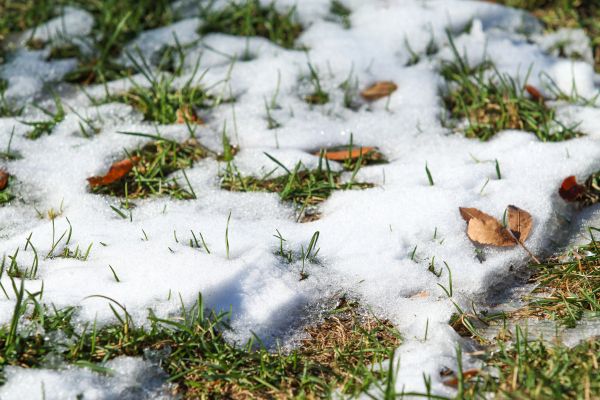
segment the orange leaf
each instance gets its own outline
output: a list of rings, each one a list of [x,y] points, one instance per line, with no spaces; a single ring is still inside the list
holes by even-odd
[[[374,101],[387,96],[391,95],[395,91],[396,91],[398,86],[392,81],[379,81],[370,86],[362,91],[361,95],[365,100],[370,101]]]
[[[578,184],[575,176],[570,176],[564,179],[559,189],[559,193],[560,197],[566,201],[571,202],[577,201],[586,191],[586,187],[582,185]]]
[[[540,91],[535,87],[531,85],[525,85],[525,89],[529,94],[532,98],[533,100],[543,102],[544,98]]]
[[[5,171],[4,170],[0,170],[0,191],[4,190],[7,186],[8,184],[8,180],[10,175]]]
[[[364,147],[360,148],[352,148],[350,151],[348,150],[330,151],[332,152],[324,151],[324,157],[329,160],[336,161],[354,160],[359,158],[360,156],[364,157],[370,153],[376,150],[374,147]],[[315,155],[320,155],[320,153],[315,153]]]
[[[129,173],[132,169],[134,165],[140,161],[140,157],[134,156],[134,157],[126,159],[113,163],[110,168],[107,174],[103,176],[99,176],[91,177],[87,179],[91,187],[104,186],[108,185],[115,182],[119,180]]]

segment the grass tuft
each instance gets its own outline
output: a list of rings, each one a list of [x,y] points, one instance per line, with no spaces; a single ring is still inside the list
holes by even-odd
[[[499,131],[510,129],[521,130],[534,133],[540,140],[553,142],[566,140],[583,135],[573,126],[566,126],[557,120],[554,109],[550,108],[544,101],[532,98],[526,95],[525,85],[510,77],[500,73],[492,63],[488,61],[473,67],[469,65],[467,59],[459,54],[449,33],[450,45],[454,55],[454,60],[443,63],[441,73],[447,83],[447,90],[443,98],[446,107],[455,121],[466,120],[468,124],[464,129],[464,133],[467,137],[488,140]]]
[[[600,397],[600,340],[593,338],[585,340],[573,347],[557,344],[549,344],[541,340],[530,340],[518,327],[515,341],[511,346],[501,342],[498,349],[489,353],[486,358],[484,370],[459,371],[458,386],[458,398],[469,399],[499,398],[522,399],[591,399]]]
[[[127,175],[117,181],[105,186],[96,186],[91,189],[93,193],[125,198],[125,207],[129,207],[128,200],[145,198],[153,196],[169,196],[176,199],[192,199],[196,197],[189,184],[187,189],[181,186],[178,181],[170,176],[174,172],[192,167],[193,163],[209,155],[209,151],[200,144],[197,140],[193,139],[180,143],[166,139],[158,139],[130,153],[126,153],[127,157],[133,159],[139,156],[139,160]]]
[[[303,28],[297,20],[295,7],[290,8],[286,13],[280,13],[277,9],[275,1],[265,7],[257,0],[247,0],[238,2],[229,1],[223,9],[213,9],[214,0],[207,6],[201,7],[201,17],[203,22],[199,30],[200,35],[217,32],[246,37],[257,36],[266,38],[282,47],[290,49],[294,48],[295,41],[302,32]]]
[[[585,316],[600,316],[600,250],[599,245],[595,240],[588,244],[577,248],[566,255],[553,258],[543,264],[534,266],[535,272],[530,281],[538,286],[531,295],[527,297],[527,305],[522,309],[516,312],[514,316],[525,317],[532,317],[555,320],[569,327],[575,327],[578,321]]]
[[[146,326],[136,326],[124,306],[107,297],[99,296],[110,301],[109,305],[119,323],[98,329],[95,324],[86,324],[80,329],[74,329],[75,308],[51,309],[38,303],[42,293],[29,293],[13,279],[13,290],[17,301],[11,324],[0,328],[0,370],[7,365],[17,365],[27,368],[41,367],[50,358],[77,365],[84,365],[98,371],[103,370],[103,363],[118,356],[140,356],[160,360],[160,365],[169,375],[175,394],[188,398],[246,398],[331,397],[336,390],[348,395],[358,395],[385,373],[371,366],[384,361],[401,340],[398,332],[389,321],[378,319],[363,312],[357,303],[342,298],[335,308],[326,310],[324,321],[306,328],[306,336],[295,350],[270,352],[254,339],[241,346],[234,345],[223,338],[228,329],[228,313],[217,314],[205,311],[201,296],[194,305],[173,318],[161,319],[150,313]]]
[[[261,178],[250,176],[243,176],[237,169],[233,163],[228,164],[221,178],[221,189],[237,192],[271,192],[278,193],[282,201],[292,202],[300,211],[299,219],[305,214],[312,214],[311,208],[323,202],[336,190],[364,189],[374,187],[371,183],[356,182],[354,178],[361,164],[357,163],[351,178],[348,182],[342,182],[342,173],[331,171],[328,160],[325,160],[325,167],[322,158],[317,169],[308,171],[300,161],[292,171],[284,167],[280,162],[269,156],[273,160],[287,172],[282,176],[270,178],[277,168],[271,171]]]

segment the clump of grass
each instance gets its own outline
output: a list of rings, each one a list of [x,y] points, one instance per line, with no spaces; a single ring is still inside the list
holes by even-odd
[[[278,193],[281,200],[291,202],[300,209],[299,220],[306,208],[313,207],[323,202],[336,190],[362,189],[374,187],[372,183],[355,182],[355,176],[361,166],[358,164],[349,181],[344,183],[341,178],[342,174],[331,170],[327,159],[324,164],[321,156],[318,167],[314,170],[307,170],[300,161],[291,171],[277,160],[267,155],[283,169],[286,173],[278,177],[270,178],[277,168],[260,178],[249,176],[243,176],[232,163],[228,163],[221,179],[221,189],[238,192],[271,192]]]
[[[574,126],[566,126],[557,120],[554,109],[550,108],[544,101],[528,97],[523,84],[497,71],[491,62],[485,62],[474,67],[470,66],[467,60],[459,54],[449,34],[450,45],[454,55],[454,61],[445,62],[442,66],[441,72],[449,86],[443,98],[444,102],[452,117],[459,120],[467,120],[468,124],[464,129],[464,134],[468,137],[486,141],[499,131],[510,129],[522,130],[534,133],[540,140],[553,142],[567,140],[581,135]]]
[[[29,293],[13,279],[14,296],[17,300],[14,314],[10,324],[0,328],[0,347],[3,351],[0,361],[0,370],[7,365],[36,368],[52,356],[65,362],[87,367],[100,372],[107,372],[102,363],[118,356],[143,356],[160,360],[160,365],[168,374],[177,394],[189,398],[246,398],[251,394],[253,398],[313,397],[331,397],[336,390],[348,395],[357,395],[384,374],[371,366],[386,360],[392,349],[400,345],[400,335],[390,322],[365,314],[355,303],[342,299],[336,308],[330,310],[323,321],[306,329],[307,335],[297,350],[270,352],[256,340],[251,340],[243,346],[237,346],[226,341],[223,336],[229,329],[227,323],[230,314],[207,312],[200,296],[196,303],[172,318],[162,320],[150,313],[147,326],[135,326],[125,307],[109,298],[111,308],[119,323],[98,329],[95,324],[85,324],[82,330],[75,329],[73,322],[76,308],[50,309],[38,303],[42,293]],[[62,341],[46,340],[43,336],[65,337]]]
[[[134,38],[144,30],[156,28],[173,22],[174,18],[169,0],[77,0],[78,5],[93,14],[95,21],[93,32],[93,42],[89,51],[80,53],[79,67],[65,76],[65,80],[75,83],[88,84],[103,82],[124,77],[130,75],[133,70],[118,63],[114,60],[122,53],[122,46]]]
[[[600,16],[600,5],[596,2],[592,1],[570,0],[497,0],[497,2],[513,7],[522,8],[530,11],[544,23],[547,29],[553,31],[561,28],[582,29],[587,33],[591,41],[593,54],[596,70],[600,72],[600,23],[598,23]]]
[[[557,344],[549,344],[541,340],[531,341],[517,328],[515,342],[511,346],[499,341],[499,348],[487,354],[483,370],[476,370],[469,374],[459,370],[457,382],[458,394],[457,398],[470,399],[499,398],[524,399],[590,399],[600,397],[600,340],[593,338],[585,340],[573,347]]]
[[[600,249],[597,242],[593,241],[587,245],[579,247],[565,256],[553,258],[543,264],[535,266],[536,270],[531,279],[537,286],[532,295],[527,297],[527,306],[515,313],[515,316],[525,316],[556,320],[569,327],[575,327],[578,321],[586,315],[600,315]]]
[[[57,2],[50,0],[22,0],[18,1],[2,0],[0,3],[0,64],[2,61],[2,53],[3,43],[6,37],[13,33],[21,32],[38,25],[50,19],[55,16]]]
[[[209,155],[209,151],[205,148],[195,139],[189,139],[182,143],[150,135],[142,135],[153,137],[154,141],[129,153],[126,151],[126,156],[131,159],[139,158],[139,160],[127,175],[117,181],[105,186],[96,186],[91,189],[93,193],[125,198],[125,205],[129,207],[128,200],[144,198],[152,196],[169,196],[176,199],[192,199],[196,197],[186,177],[187,189],[181,186],[178,181],[170,176],[174,172],[192,167],[193,163]]]
[[[246,0],[239,2],[230,1],[223,9],[214,9],[212,1],[207,7],[201,7],[201,17],[204,21],[199,29],[199,34],[205,34],[217,32],[246,37],[255,36],[264,37],[281,46],[290,49],[294,47],[295,41],[302,32],[303,28],[301,24],[297,22],[295,15],[295,7],[290,8],[284,15],[278,11],[274,1],[269,6],[264,6],[257,0]]]
[[[0,191],[0,206],[7,204],[15,198],[15,197],[10,187],[14,185],[14,183],[15,179],[11,176],[9,176],[7,185],[1,190]]]
[[[35,140],[46,134],[50,135],[54,129],[56,125],[63,121],[65,117],[65,112],[60,98],[56,94],[54,97],[55,106],[55,110],[53,111],[41,108],[38,108],[50,119],[38,121],[24,121],[23,123],[33,128],[25,135],[28,139]]]
[[[21,115],[23,107],[19,108],[15,106],[8,101],[5,96],[5,92],[7,88],[7,83],[4,79],[0,79],[0,117],[12,117]]]
[[[330,8],[329,10],[332,15],[340,22],[345,29],[349,29],[351,27],[350,16],[352,11],[339,0],[331,0],[330,4]]]
[[[149,83],[150,87],[145,87],[133,82],[133,88],[125,93],[107,97],[106,101],[119,101],[130,105],[142,112],[146,120],[164,124],[171,124],[177,122],[187,122],[192,123],[201,122],[196,115],[196,109],[214,107],[222,100],[211,95],[201,86],[192,84],[196,74],[197,68],[190,79],[178,90],[173,87],[174,76],[154,76],[147,65],[141,66],[132,58]]]
[[[325,104],[329,102],[329,94],[322,88],[320,77],[317,70],[313,66],[309,61],[308,65],[310,73],[309,78],[310,83],[313,88],[313,92],[305,96],[305,100],[308,104],[315,105],[321,105]]]

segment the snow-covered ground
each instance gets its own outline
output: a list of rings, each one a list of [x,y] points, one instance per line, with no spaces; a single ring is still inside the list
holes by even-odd
[[[588,62],[589,46],[576,31],[545,37],[538,22],[521,12],[484,2],[449,0],[346,0],[352,12],[350,30],[330,18],[328,0],[276,0],[282,9],[295,4],[305,30],[298,41],[310,51],[286,50],[264,39],[213,34],[200,38],[195,30],[203,22],[191,13],[173,25],[144,33],[128,46],[138,46],[148,59],[176,36],[189,47],[183,84],[201,56],[202,85],[235,94],[237,102],[212,109],[197,132],[200,142],[218,151],[224,123],[233,143],[241,149],[234,162],[243,173],[259,175],[277,166],[262,153],[267,152],[291,167],[299,160],[312,167],[319,159],[310,152],[321,147],[348,144],[351,134],[356,144],[379,147],[390,163],[361,168],[356,180],[375,183],[374,189],[335,192],[322,206],[322,218],[311,223],[296,223],[291,205],[281,203],[276,193],[231,193],[220,189],[219,172],[225,165],[213,159],[202,160],[186,172],[198,199],[183,202],[160,197],[137,202],[131,220],[121,218],[109,207],[118,201],[90,193],[85,178],[103,173],[112,162],[148,139],[118,134],[122,131],[156,133],[181,140],[189,136],[185,125],[153,126],[129,106],[117,103],[94,107],[87,96],[103,96],[104,86],[87,88],[87,94],[59,83],[61,76],[76,66],[75,60],[47,61],[45,51],[18,50],[0,69],[0,76],[8,81],[7,99],[29,103],[48,96],[48,87],[62,95],[68,116],[52,133],[32,142],[23,136],[30,128],[21,121],[39,118],[39,111],[32,108],[22,117],[0,119],[0,150],[5,147],[14,128],[12,147],[24,157],[0,164],[18,179],[15,202],[0,208],[0,254],[12,255],[19,247],[18,264],[31,265],[35,253],[24,245],[28,236],[40,255],[38,279],[24,282],[30,292],[44,288],[43,303],[79,307],[79,321],[115,322],[107,300],[87,296],[104,295],[121,302],[139,323],[144,321],[149,308],[162,317],[179,311],[180,298],[191,304],[201,291],[208,307],[232,311],[233,340],[246,340],[254,331],[269,344],[285,335],[318,301],[340,292],[350,293],[396,325],[405,339],[396,354],[400,361],[397,386],[406,390],[423,390],[423,374],[430,375],[437,393],[452,394],[440,381],[439,368],[456,366],[455,351],[461,339],[447,323],[457,303],[465,307],[489,304],[491,297],[512,284],[514,268],[528,261],[522,248],[484,249],[485,262],[480,262],[457,209],[461,206],[476,207],[499,218],[509,203],[530,211],[535,223],[528,246],[536,255],[554,245],[571,214],[556,194],[561,181],[568,175],[584,176],[600,167],[600,109],[556,103],[561,120],[578,123],[587,136],[559,143],[542,143],[531,133],[506,130],[487,142],[468,139],[442,126],[440,61],[452,57],[444,30],[455,32],[456,45],[473,63],[487,55],[501,71],[523,79],[531,66],[530,83],[542,88],[541,73],[547,74],[565,91],[593,97],[600,79]],[[119,398],[122,389],[143,386],[147,396],[160,396],[149,366],[139,360],[112,360],[118,373],[110,379],[82,369],[27,371],[10,367],[7,384],[0,388],[1,399],[40,398],[43,385],[46,398],[67,398],[85,390],[85,398]],[[308,280],[298,280],[298,268],[286,266],[275,255],[277,229],[295,250],[306,244],[318,230],[321,265],[310,266]],[[399,86],[390,99],[362,105],[357,111],[344,108],[341,84],[351,73],[361,89],[376,81],[391,80]],[[42,257],[51,250],[54,230],[57,239],[68,227],[72,226],[71,247],[92,248],[87,261]],[[88,35],[89,17],[77,10],[67,10],[66,25],[51,21],[37,35],[67,34]],[[308,61],[317,68],[332,101],[322,106],[306,105]],[[552,43],[572,34],[574,47],[586,56],[581,62],[547,54]],[[271,112],[282,127],[268,130],[264,103],[275,94],[279,81],[278,108]],[[439,278],[427,269],[434,256],[437,271],[447,263],[452,272],[453,299],[437,285],[448,285],[446,269]],[[78,114],[92,119],[101,131],[91,139],[80,136]],[[187,246],[191,230],[202,233],[212,254]],[[14,298],[0,297],[0,323],[7,323],[13,312]],[[52,222],[37,214],[62,205],[63,213]],[[423,57],[417,65],[405,66],[411,56],[406,44]],[[109,90],[122,90],[132,84],[127,80],[108,83]],[[436,55],[424,55],[430,39],[441,49]],[[248,47],[253,59],[230,63]],[[225,239],[226,222],[230,211],[228,258]],[[436,185],[430,186],[425,170],[426,163]],[[497,179],[494,160],[498,160],[503,178]],[[116,282],[108,265],[112,266],[121,280]],[[12,287],[6,274],[1,284]]]

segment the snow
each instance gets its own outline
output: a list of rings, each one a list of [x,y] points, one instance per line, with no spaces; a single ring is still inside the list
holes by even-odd
[[[455,305],[485,304],[489,293],[512,276],[511,266],[523,264],[528,258],[522,249],[484,249],[485,263],[476,258],[474,245],[467,239],[458,206],[476,207],[499,218],[510,203],[531,212],[536,225],[527,244],[534,254],[544,251],[559,235],[569,211],[555,193],[563,177],[574,174],[581,177],[598,168],[600,113],[594,107],[559,104],[561,119],[579,121],[586,136],[561,143],[543,143],[527,132],[505,131],[484,143],[451,132],[439,123],[444,112],[438,90],[443,84],[436,67],[451,56],[444,30],[456,32],[456,46],[475,63],[486,55],[496,62],[500,71],[522,79],[531,66],[531,83],[541,87],[544,72],[569,94],[573,90],[591,99],[597,91],[593,69],[587,62],[562,59],[545,51],[564,35],[543,36],[539,24],[524,13],[483,2],[444,0],[350,1],[352,29],[328,21],[328,1],[279,1],[278,8],[295,4],[306,29],[299,40],[310,52],[285,50],[262,38],[240,38],[215,33],[200,39],[195,32],[199,22],[190,12],[175,25],[146,32],[129,44],[150,59],[163,45],[174,45],[174,31],[181,43],[189,46],[185,77],[175,80],[179,85],[189,79],[197,59],[201,55],[202,83],[217,93],[234,93],[237,102],[222,105],[207,114],[207,125],[196,130],[200,142],[218,151],[224,124],[232,141],[242,149],[234,161],[243,173],[261,175],[277,166],[262,153],[267,152],[290,167],[301,161],[310,168],[318,159],[309,152],[320,147],[347,144],[351,134],[355,144],[379,147],[390,163],[362,168],[356,180],[375,183],[371,190],[335,192],[322,206],[322,218],[312,223],[296,224],[293,209],[269,193],[232,193],[219,189],[219,174],[225,164],[207,158],[186,172],[198,199],[183,202],[162,198],[138,201],[131,221],[121,219],[108,206],[119,201],[89,193],[85,178],[101,173],[126,150],[144,143],[147,139],[117,133],[121,131],[156,133],[179,140],[188,137],[185,125],[153,126],[129,106],[114,103],[95,108],[80,90],[65,90],[62,95],[68,117],[51,134],[33,142],[23,137],[29,128],[21,121],[39,118],[39,112],[29,106],[24,117],[0,119],[0,146],[5,146],[14,127],[13,147],[24,158],[0,164],[18,179],[18,199],[0,210],[0,254],[12,254],[19,247],[19,263],[30,266],[34,252],[23,249],[29,235],[39,254],[46,255],[52,247],[52,222],[36,213],[63,207],[63,214],[53,221],[58,236],[72,225],[72,248],[93,245],[88,261],[39,257],[39,278],[24,283],[31,293],[44,286],[43,303],[79,307],[78,320],[109,324],[114,318],[106,300],[89,296],[101,294],[121,302],[139,323],[144,321],[150,307],[161,317],[178,312],[180,297],[190,305],[201,292],[208,307],[232,311],[233,340],[246,340],[254,331],[268,343],[274,343],[318,301],[340,292],[350,292],[379,314],[392,320],[405,338],[395,355],[400,361],[397,388],[423,390],[423,373],[431,376],[436,393],[451,393],[440,383],[439,368],[455,366],[455,349],[461,338],[447,325]],[[122,390],[139,384],[143,361],[113,360],[119,374],[109,378],[78,368],[29,370],[7,368],[8,383],[0,389],[0,398],[22,398],[24,391],[44,385],[47,398],[65,398],[85,391],[85,398],[123,398]],[[0,76],[8,81],[7,99],[21,103],[48,98],[43,86],[53,85],[76,64],[74,60],[46,61],[43,51],[22,50],[13,55],[0,69]],[[340,85],[351,73],[361,88],[379,80],[393,80],[400,87],[389,99],[362,105],[358,112],[343,108]],[[305,245],[318,230],[321,265],[309,265],[309,278],[300,282],[297,266],[289,268],[273,254],[279,243],[273,236],[278,229],[293,250]],[[310,90],[307,61],[316,67],[332,101],[322,106],[309,106],[302,99]],[[442,49],[414,66],[404,65],[411,58],[405,43],[421,54],[431,39]],[[438,278],[426,269],[434,256],[437,270],[447,263],[452,270],[453,298],[448,298],[438,284],[448,285],[447,270]],[[92,139],[82,137],[75,112],[94,119],[101,132]],[[283,127],[268,131],[263,99],[272,99],[280,80],[273,116]],[[192,230],[203,234],[212,254],[186,246]],[[9,322],[15,300],[0,298],[0,323]],[[57,21],[50,21],[40,33],[44,39],[57,33]],[[110,91],[128,88],[131,83],[124,79],[107,85]],[[253,60],[231,62],[249,47]],[[106,89],[101,85],[86,90],[94,97],[101,97]],[[230,255],[226,256],[225,229],[230,211],[229,237]],[[424,170],[427,163],[436,185],[430,187]],[[86,35],[86,29],[75,27],[67,33]],[[495,160],[500,164],[502,180],[496,179]],[[112,265],[122,282],[116,282],[108,265]],[[470,32],[460,32],[471,20]],[[537,38],[528,41],[525,31]],[[10,288],[7,276],[1,282]]]

